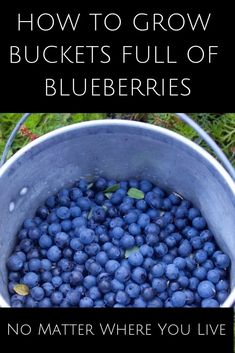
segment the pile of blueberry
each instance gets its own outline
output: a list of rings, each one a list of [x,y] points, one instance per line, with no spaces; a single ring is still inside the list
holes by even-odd
[[[171,307],[217,307],[227,299],[229,291],[229,276],[230,258],[218,248],[213,236],[199,210],[175,193],[167,193],[147,180],[133,180],[117,182],[99,177],[92,184],[83,179],[76,182],[72,188],[64,188],[55,195],[48,198],[43,206],[39,207],[34,218],[25,220],[18,234],[18,241],[13,253],[8,259],[7,264],[9,279],[9,289],[12,307]]]

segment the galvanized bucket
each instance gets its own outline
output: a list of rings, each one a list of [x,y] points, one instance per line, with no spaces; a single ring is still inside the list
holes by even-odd
[[[95,121],[77,124],[62,128],[42,136],[19,151],[4,164],[6,153],[19,126],[28,116],[24,116],[13,133],[4,154],[0,171],[0,208],[1,212],[0,227],[0,306],[5,307],[9,306],[9,300],[6,261],[15,244],[17,232],[25,218],[33,215],[36,209],[49,195],[54,193],[64,186],[68,186],[80,177],[92,177],[99,175],[115,179],[144,178],[148,179],[167,190],[175,191],[193,203],[200,209],[222,250],[230,256],[232,262],[230,283],[232,288],[231,293],[226,301],[222,306],[232,306],[235,295],[235,185],[231,176],[210,154],[193,142],[175,133],[163,128],[142,123],[120,120],[109,120]],[[178,116],[194,127],[218,154],[218,146],[191,120],[182,113]],[[225,158],[220,150],[219,157],[230,172],[234,174],[234,170]]]

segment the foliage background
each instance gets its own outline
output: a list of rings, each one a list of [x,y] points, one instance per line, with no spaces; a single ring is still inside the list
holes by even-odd
[[[110,118],[113,119],[117,118],[141,121],[164,127],[177,132],[194,141],[210,151],[206,145],[193,130],[182,122],[172,113],[143,113],[139,114],[109,113],[62,113],[40,113],[36,114],[32,114],[17,136],[10,152],[9,157],[31,140],[48,132],[60,127],[89,120],[94,120]],[[211,136],[223,150],[235,167],[235,113],[192,113],[188,114],[199,123]],[[20,113],[0,113],[0,156],[2,152],[6,141],[11,131],[22,114]]]

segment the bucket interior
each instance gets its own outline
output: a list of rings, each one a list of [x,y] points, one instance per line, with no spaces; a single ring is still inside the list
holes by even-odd
[[[60,188],[71,185],[81,177],[91,179],[99,175],[104,176],[109,179],[122,180],[133,178],[141,178],[148,179],[165,190],[177,192],[200,209],[216,239],[221,249],[229,255],[232,261],[231,278],[231,286],[235,286],[235,197],[234,184],[227,174],[211,156],[193,143],[178,135],[167,130],[145,124],[119,121],[112,122],[104,121],[78,124],[58,130],[42,137],[30,144],[14,156],[0,171],[0,207],[1,211],[0,232],[0,293],[3,299],[2,303],[9,303],[9,297],[7,287],[7,278],[6,261],[15,244],[17,232],[21,226],[25,218],[32,216],[39,205],[43,203],[49,195],[56,193]]]

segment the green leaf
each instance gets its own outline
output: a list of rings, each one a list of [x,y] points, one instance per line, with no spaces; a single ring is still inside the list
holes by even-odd
[[[139,247],[137,246],[132,247],[134,248],[128,249],[125,251],[125,258],[128,258],[131,254],[136,252],[139,251]]]
[[[106,213],[107,209],[108,211],[108,207],[104,205],[102,207]]]
[[[136,199],[143,199],[144,197],[144,193],[140,190],[135,188],[131,188],[127,191],[129,192],[127,193],[129,197]]]
[[[27,296],[29,293],[29,287],[27,285],[23,284],[15,284],[13,288],[16,293],[22,296]]]
[[[109,199],[111,199],[112,195],[112,193],[105,193],[105,196]]]
[[[120,188],[120,184],[115,184],[109,187],[104,190],[104,193],[112,193],[116,191]]]
[[[91,184],[88,184],[87,189],[88,190],[92,188],[93,187],[93,183],[89,183]]]

